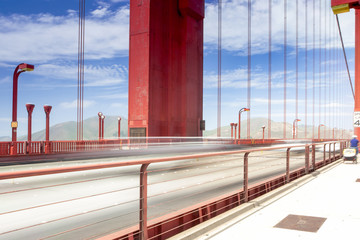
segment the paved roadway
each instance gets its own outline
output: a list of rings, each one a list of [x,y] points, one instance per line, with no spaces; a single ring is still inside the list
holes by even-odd
[[[139,166],[129,166],[125,167],[49,175],[0,181],[0,239],[92,239],[137,224],[138,219],[139,193]],[[149,212],[147,216],[151,219],[184,208],[234,190],[242,188],[243,170],[243,153],[224,157],[185,160],[165,163],[153,164],[149,166]],[[278,150],[269,152],[265,151],[251,154],[249,160],[249,172],[250,184],[281,174],[285,172],[284,150]],[[87,163],[119,161],[145,157],[138,154],[137,156],[108,157],[100,159],[53,162],[25,165],[2,166],[0,171],[14,171],[38,168],[49,168],[67,165],[75,165]],[[303,149],[293,149],[292,154],[291,169],[299,168],[304,165]],[[322,151],[318,148],[317,161],[322,160]],[[155,152],[145,158],[164,156]]]

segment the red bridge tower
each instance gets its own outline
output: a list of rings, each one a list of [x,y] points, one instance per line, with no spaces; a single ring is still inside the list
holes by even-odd
[[[130,0],[130,42],[129,65],[129,136],[201,136],[204,126],[202,109],[203,101],[203,34],[204,0]]]

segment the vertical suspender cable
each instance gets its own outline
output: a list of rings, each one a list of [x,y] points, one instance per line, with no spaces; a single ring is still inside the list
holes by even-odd
[[[331,88],[332,92],[331,97],[331,102],[332,122],[333,130],[335,127],[335,104],[334,106],[335,100],[335,70],[334,64],[335,60],[335,55],[334,36],[334,19],[335,18],[331,17],[331,50],[332,54],[331,69],[331,77],[332,75]],[[334,136],[335,138],[335,134],[333,134]]]
[[[80,105],[80,68],[81,66],[80,61],[81,45],[80,47],[81,37],[81,16],[81,0],[79,0],[79,13],[78,32],[78,68],[77,81],[78,85],[77,90],[77,140],[79,140],[79,128],[80,128],[79,124],[79,120],[80,116],[79,117]]]
[[[325,0],[324,9],[324,126],[325,124],[324,131],[324,138],[327,138],[327,133],[326,128],[329,128],[329,126],[327,122],[327,88],[328,84],[327,67],[327,25],[327,9],[326,2]]]
[[[318,105],[319,111],[318,110],[319,118],[319,126],[321,123],[321,73],[322,75],[321,66],[321,53],[322,49],[321,40],[321,24],[322,20],[321,16],[322,11],[321,4],[322,0],[320,0],[319,15],[319,103],[318,101],[319,107]],[[320,132],[319,134],[318,132],[319,136],[321,136]]]
[[[315,135],[314,136],[315,126],[315,1],[313,1],[313,37],[313,48],[312,52],[313,56],[313,63],[312,61],[313,69],[312,67],[313,73],[313,107],[313,111],[312,126],[313,124],[312,131],[312,139],[314,139]]]
[[[217,88],[218,92],[217,113],[217,137],[220,137],[221,135],[221,47],[222,27],[222,0],[218,0],[218,90]]]
[[[272,31],[272,5],[271,1],[273,0],[269,0],[269,21],[268,19],[269,25],[268,27],[269,31],[268,35],[269,34],[268,38],[269,42],[268,61],[268,139],[272,138],[271,137],[271,79],[272,81],[271,72],[272,61],[271,56],[271,47],[272,41],[271,37]]]
[[[83,112],[84,90],[84,51],[85,29],[85,0],[79,0],[79,21],[78,44],[78,75],[77,108],[77,140],[79,141],[83,140]]]
[[[83,140],[83,123],[84,113],[83,115],[84,109],[84,85],[85,87],[84,80],[84,70],[85,62],[84,64],[85,58],[84,59],[85,47],[85,1],[87,0],[83,0],[83,33],[82,56],[82,92],[82,98],[81,103],[82,101],[81,108],[81,140]]]
[[[307,106],[308,102],[307,100],[308,94],[307,87],[308,81],[307,77],[308,71],[308,51],[307,53],[308,45],[308,40],[307,42],[308,34],[308,5],[306,0],[305,3],[305,140],[307,137]]]
[[[251,0],[248,0],[248,77],[247,96],[247,102],[248,108],[252,109],[251,108]],[[250,136],[250,111],[248,111],[247,114],[247,137],[249,140]]]
[[[298,65],[299,67],[298,60],[298,0],[296,0],[296,106],[295,115],[295,119],[298,119]],[[293,133],[296,138],[297,128],[297,124],[296,122],[295,132]]]
[[[284,117],[283,134],[283,138],[286,139],[286,86],[287,68],[287,30],[286,32],[287,26],[287,0],[284,0]]]

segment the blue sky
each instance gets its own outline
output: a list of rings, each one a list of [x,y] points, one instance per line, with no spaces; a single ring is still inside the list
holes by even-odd
[[[27,114],[24,104],[33,102],[36,106],[33,115],[33,132],[45,127],[45,116],[42,105],[52,104],[51,125],[67,121],[76,121],[77,73],[78,0],[40,0],[34,1],[16,0],[0,0],[0,100],[1,104],[0,117],[0,136],[11,136],[12,73],[18,64],[24,62],[35,65],[35,71],[22,73],[19,78],[18,119],[19,124],[18,137],[27,133]],[[86,10],[84,119],[94,116],[100,111],[107,115],[119,115],[127,118],[129,0],[86,0]],[[222,63],[222,74],[221,125],[227,125],[231,122],[236,122],[238,109],[247,106],[247,0],[223,0]],[[267,117],[268,45],[268,20],[267,0],[253,0],[252,26],[252,62],[251,117]],[[206,4],[206,17],[204,23],[204,116],[207,130],[217,127],[217,1],[209,0]],[[272,12],[272,120],[283,121],[283,48],[283,0],[272,0],[273,7]],[[295,117],[295,29],[295,1],[288,1],[287,52],[287,80],[287,121],[292,122]],[[299,117],[304,121],[305,32],[305,0],[299,0]],[[343,127],[351,128],[353,105],[347,78],[343,78],[334,88],[341,90],[345,96],[342,102],[336,103],[335,99],[328,99],[326,109],[337,108],[341,109]],[[354,61],[354,11],[339,16],[347,50],[352,78]],[[308,124],[312,124],[312,0],[308,7]],[[322,46],[324,46],[325,13],[326,9],[327,27],[333,34],[326,36],[327,46],[340,47],[333,14],[329,6],[331,1],[323,0],[323,19]],[[315,49],[316,65],[315,80],[318,87],[319,34],[316,29],[316,40]],[[330,69],[336,64],[330,58],[322,64],[322,69]],[[317,8],[315,12],[317,30],[319,24],[318,5],[320,1],[316,1]],[[318,103],[316,98],[315,126],[319,124],[317,115]],[[332,79],[328,72],[328,80]],[[322,78],[326,77],[323,71]],[[329,121],[328,125],[335,124]]]

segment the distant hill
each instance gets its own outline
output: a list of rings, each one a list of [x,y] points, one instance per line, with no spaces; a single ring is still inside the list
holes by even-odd
[[[1,136],[0,139],[0,141],[11,141],[11,138],[7,136]]]
[[[50,126],[50,140],[76,140],[77,136],[77,123],[74,121],[70,121]],[[98,139],[98,134],[99,122],[98,117],[91,117],[93,118],[86,119],[83,124],[84,128],[83,136],[84,140],[94,140]],[[104,131],[104,138],[109,139],[113,138],[117,138],[118,130],[118,116],[106,116],[104,123],[105,128]],[[33,133],[32,138],[33,141],[41,141],[45,139],[45,130],[41,130],[41,131]],[[127,119],[122,118],[121,123],[121,137],[127,137],[127,127],[128,123]],[[18,139],[22,141],[26,140],[28,136],[23,136]]]
[[[50,126],[50,140],[76,140],[76,121],[70,121]],[[84,140],[94,140],[98,139],[98,117],[94,117],[84,120]],[[265,138],[269,137],[267,128],[268,122],[266,118],[255,118],[251,120],[251,138],[262,138],[262,126],[265,126]],[[117,138],[118,124],[117,116],[106,116],[105,121],[105,139]],[[271,121],[271,138],[283,138],[283,123],[279,122]],[[128,123],[127,119],[122,117],[121,124],[121,137],[127,137]],[[40,141],[45,140],[45,129],[37,132],[33,133],[32,138],[35,141]],[[231,129],[230,125],[221,127],[221,137],[231,137]],[[247,121],[243,120],[241,123],[241,138],[246,138],[247,134]],[[217,137],[217,129],[213,129],[211,130],[207,130],[203,132],[204,137]],[[305,138],[305,126],[299,124],[298,129],[298,138]],[[286,124],[287,134],[287,138],[292,138],[292,124],[288,123]],[[307,126],[307,137],[312,137],[312,126]],[[0,141],[11,141],[10,137],[4,136],[0,137]],[[344,135],[345,138],[349,138],[353,132],[346,131],[346,136]],[[27,135],[19,137],[19,141],[26,141]],[[332,130],[325,128],[325,129],[332,137]],[[315,127],[315,137],[317,137],[317,127]],[[322,127],[322,135],[324,129]]]
[[[255,118],[251,119],[250,130],[250,137],[256,139],[262,139],[262,126],[265,126],[265,138],[268,138],[268,128],[267,130],[268,123],[268,119],[264,118]],[[271,138],[283,138],[283,130],[284,126],[283,122],[279,122],[271,121]],[[221,126],[221,137],[231,137],[231,128],[230,124],[227,126]],[[247,138],[247,120],[242,120],[241,123],[241,138]],[[298,123],[298,131],[297,138],[305,138],[305,126]],[[287,133],[286,138],[292,138],[293,127],[291,123],[286,123],[286,131]],[[204,137],[217,137],[217,129],[212,130],[204,131]],[[312,137],[312,125],[307,125],[307,138]],[[349,139],[352,134],[352,131],[345,131],[344,137]],[[332,129],[325,128],[328,136],[332,137]],[[318,135],[318,128],[315,126],[314,131],[315,139]],[[321,137],[323,137],[324,128],[322,127],[321,132]],[[238,134],[238,128],[237,130],[237,136]]]

